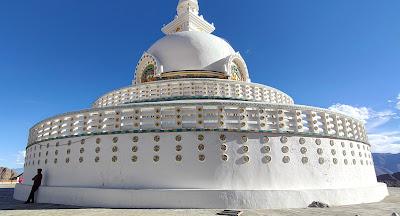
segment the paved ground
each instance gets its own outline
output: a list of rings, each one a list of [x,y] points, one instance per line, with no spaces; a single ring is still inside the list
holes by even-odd
[[[221,210],[165,210],[161,209],[157,210],[139,209],[118,209],[84,208],[69,206],[46,204],[30,204],[26,205],[21,202],[12,199],[13,190],[14,190],[12,186],[0,185],[0,216],[16,216],[20,215],[41,216],[68,216],[72,215],[93,216],[107,216],[111,215],[130,216],[193,216],[208,216],[215,215]],[[374,216],[391,216],[394,211],[400,214],[400,188],[390,188],[389,190],[391,195],[383,201],[379,203],[357,205],[337,207],[333,207],[326,209],[297,209],[275,210],[244,210],[242,216],[294,216],[298,215],[305,216],[333,215],[348,216],[365,216],[369,215]]]

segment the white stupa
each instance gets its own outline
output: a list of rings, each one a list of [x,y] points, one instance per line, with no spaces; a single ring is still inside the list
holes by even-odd
[[[38,193],[38,202],[97,207],[132,208],[302,208],[314,201],[319,201],[332,205],[343,205],[381,201],[388,193],[385,184],[377,183],[369,145],[363,122],[341,114],[324,109],[298,105],[285,93],[267,86],[251,83],[245,61],[225,40],[211,34],[216,28],[199,15],[199,6],[197,0],[179,0],[176,19],[161,29],[167,35],[155,43],[145,52],[137,65],[132,85],[106,94],[97,100],[90,109],[58,115],[42,121],[30,129],[25,162],[24,183],[16,186],[14,197],[20,201],[27,198],[36,170],[41,167],[44,173],[43,184]]]

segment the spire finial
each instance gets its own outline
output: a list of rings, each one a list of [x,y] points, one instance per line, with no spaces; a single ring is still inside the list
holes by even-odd
[[[197,0],[179,0],[179,2],[177,8],[177,12],[178,16],[188,12],[189,11],[194,12],[192,13],[198,14],[199,12],[199,5]]]
[[[166,34],[172,34],[183,31],[200,31],[208,33],[212,33],[215,29],[214,25],[207,22],[203,17],[199,15],[199,7],[198,0],[179,0],[177,8],[177,15],[174,20],[162,28],[162,31]]]

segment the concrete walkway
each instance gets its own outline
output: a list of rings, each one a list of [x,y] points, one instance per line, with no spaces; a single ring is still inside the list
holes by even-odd
[[[7,185],[0,185],[0,216],[17,215],[43,216],[50,215],[64,216],[75,215],[90,216],[94,215],[99,216],[117,215],[126,216],[157,216],[161,215],[166,216],[206,216],[215,215],[222,210],[205,209],[195,210],[155,209],[118,209],[86,208],[49,204],[23,204],[23,202],[17,201],[12,199],[13,191],[13,186]],[[380,203],[365,204],[348,206],[334,207],[326,209],[296,209],[274,210],[244,210],[242,216],[293,216],[297,215],[306,216],[332,215],[349,216],[365,216],[369,215],[374,216],[391,216],[394,211],[400,214],[400,188],[389,188],[390,196]]]

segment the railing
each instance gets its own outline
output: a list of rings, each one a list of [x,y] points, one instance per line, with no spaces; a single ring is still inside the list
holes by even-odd
[[[228,99],[235,100],[254,101],[270,103],[287,104],[294,104],[293,99],[286,94],[274,88],[258,84],[248,83],[217,79],[179,79],[179,81],[176,80],[160,81],[132,86],[113,91],[99,98],[93,105],[94,108],[116,106],[127,103],[144,102],[164,100],[175,100],[181,98],[194,98],[192,99],[208,97],[216,99]]]
[[[249,102],[205,101],[199,103],[193,102],[174,102],[133,104],[115,107],[84,110],[79,112],[68,113],[51,118],[41,122],[34,126],[30,131],[28,146],[39,142],[61,138],[99,134],[131,132],[160,131],[205,130],[246,131],[252,131],[276,133],[291,133],[315,136],[323,136],[347,139],[363,142],[368,142],[363,122],[344,115],[327,110],[305,106],[272,104]]]

